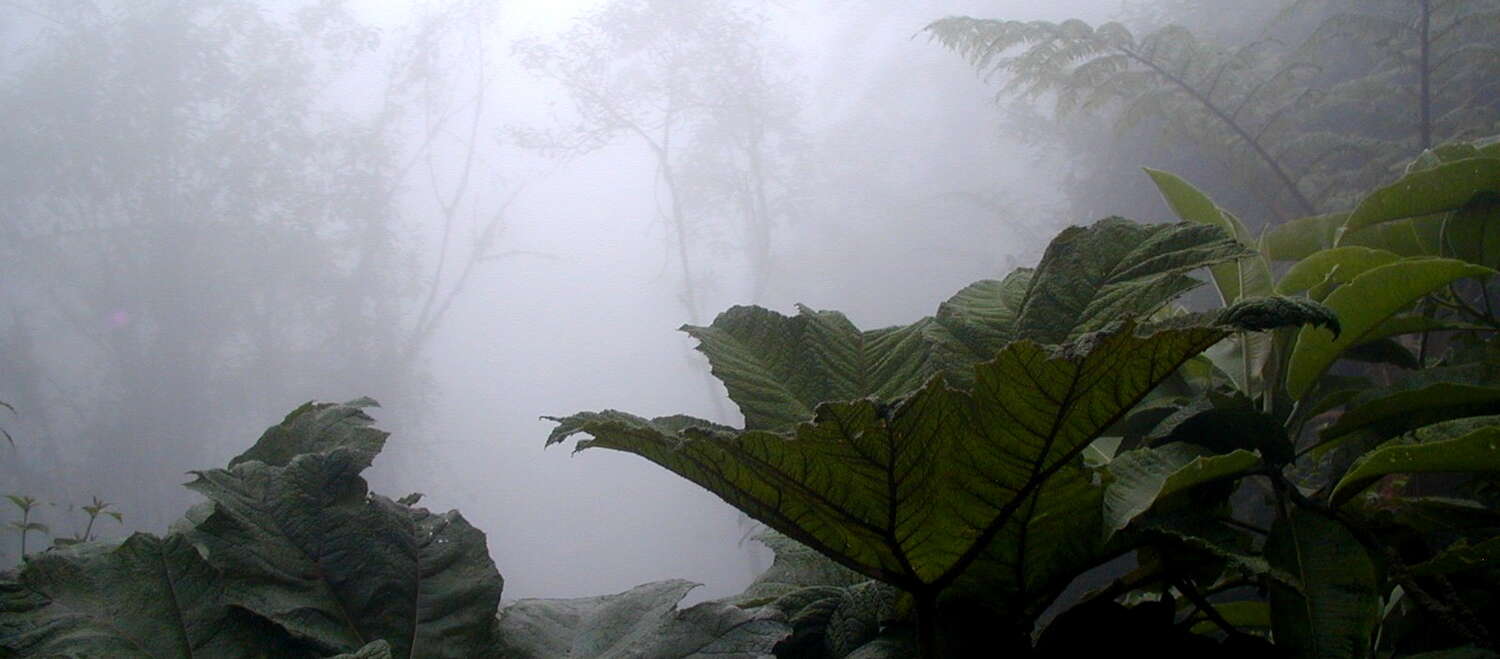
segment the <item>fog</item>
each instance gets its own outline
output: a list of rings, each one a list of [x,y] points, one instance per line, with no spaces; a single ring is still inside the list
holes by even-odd
[[[1142,177],[1129,200],[1079,193],[1068,160],[995,97],[999,86],[920,31],[942,16],[1101,20],[1130,15],[1119,1],[1023,2],[552,0],[385,2],[198,0],[82,3],[16,0],[0,4],[0,106],[7,116],[0,140],[0,402],[0,421],[15,443],[0,443],[0,493],[36,496],[53,537],[81,531],[80,505],[100,496],[124,517],[98,523],[101,537],[162,531],[197,499],[181,486],[190,470],[220,467],[301,402],[378,398],[377,425],[394,433],[369,476],[373,490],[393,497],[420,491],[429,509],[457,508],[486,535],[509,598],[599,595],[674,576],[703,583],[695,599],[739,592],[767,559],[748,537],[756,528],[711,494],[634,455],[543,446],[555,416],[608,408],[649,416],[683,413],[736,425],[740,419],[679,325],[703,324],[733,304],[841,310],[864,329],[916,320],[964,285],[1033,263],[1056,230],[1116,213],[1151,221],[1167,217]],[[16,563],[17,544],[0,541],[0,566]]]

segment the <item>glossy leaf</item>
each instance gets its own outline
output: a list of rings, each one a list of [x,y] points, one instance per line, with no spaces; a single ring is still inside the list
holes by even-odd
[[[1388,251],[1363,247],[1340,247],[1317,252],[1299,261],[1291,267],[1276,285],[1276,292],[1282,295],[1291,295],[1314,288],[1326,282],[1341,284],[1346,283],[1366,271],[1398,260],[1402,257]]]
[[[1432,168],[1407,174],[1390,185],[1378,189],[1365,197],[1351,214],[1344,226],[1346,235],[1380,223],[1435,214],[1455,210],[1463,206],[1481,192],[1500,192],[1500,158],[1475,158],[1445,163]]]
[[[1278,519],[1267,541],[1264,554],[1273,567],[1292,575],[1303,586],[1300,591],[1274,581],[1268,585],[1274,638],[1277,646],[1298,657],[1339,659],[1368,657],[1381,612],[1377,568],[1367,551],[1341,523],[1317,513],[1292,507],[1289,518]]]
[[[1339,229],[1348,218],[1348,213],[1337,213],[1296,219],[1271,227],[1261,238],[1261,251],[1274,261],[1300,261],[1317,252],[1334,247]]]
[[[1367,341],[1386,319],[1412,304],[1425,295],[1458,279],[1493,274],[1493,270],[1451,259],[1419,258],[1404,259],[1368,270],[1333,292],[1324,302],[1337,314],[1344,332],[1335,338],[1319,329],[1304,328],[1300,331],[1290,359],[1286,381],[1289,391],[1296,397],[1304,396],[1317,379],[1348,347]]]
[[[1500,472],[1500,425],[1481,428],[1457,438],[1417,443],[1389,443],[1361,456],[1337,484],[1331,495],[1331,503],[1339,505],[1385,475],[1398,473],[1459,472]]]

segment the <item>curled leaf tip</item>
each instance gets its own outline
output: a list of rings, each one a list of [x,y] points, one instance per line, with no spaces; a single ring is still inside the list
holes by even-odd
[[[1330,308],[1318,302],[1302,297],[1268,296],[1243,299],[1222,310],[1217,317],[1218,324],[1245,331],[1263,331],[1283,327],[1306,325],[1325,327],[1333,333],[1335,339],[1340,335],[1341,328],[1337,314]]]

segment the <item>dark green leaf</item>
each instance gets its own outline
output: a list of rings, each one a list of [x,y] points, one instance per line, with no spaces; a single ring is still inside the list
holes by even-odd
[[[1364,548],[1342,524],[1320,514],[1293,507],[1288,518],[1279,519],[1273,527],[1264,552],[1272,567],[1293,575],[1304,588],[1299,591],[1272,581],[1269,586],[1273,633],[1278,648],[1283,648],[1298,657],[1337,658],[1362,658],[1368,656],[1381,613],[1376,565]]]
[[[398,657],[468,657],[488,643],[491,622],[503,584],[489,557],[483,534],[469,525],[457,512],[436,515],[369,494],[359,472],[369,463],[367,452],[339,447],[328,453],[297,455],[284,468],[249,459],[228,470],[201,471],[189,486],[214,502],[213,512],[191,529],[191,540],[204,549],[226,578],[225,600],[282,626],[294,636],[331,652],[352,652],[374,640],[387,639]]]
[[[548,442],[554,444],[579,431],[593,436],[578,448],[601,447],[637,453],[707,488],[758,520],[866,575],[907,588],[952,582],[986,549],[1023,554],[992,557],[1031,577],[1049,572],[1058,556],[1081,550],[1050,530],[1052,526],[1097,523],[1098,490],[1075,460],[1081,450],[1183,362],[1226,334],[1221,328],[1175,329],[1140,338],[1129,325],[1112,332],[1092,335],[1058,353],[1028,341],[1010,344],[997,358],[978,367],[974,392],[953,390],[937,379],[892,406],[868,399],[819,405],[815,421],[798,426],[792,434],[690,427],[688,422],[649,421],[616,412],[580,414],[561,420]],[[1017,533],[1056,538],[1019,545],[991,540]]]
[[[302,454],[327,453],[340,448],[352,451],[359,456],[360,469],[366,468],[383,447],[388,434],[372,427],[373,420],[362,410],[367,407],[377,407],[378,403],[368,398],[362,398],[341,404],[308,402],[291,412],[280,424],[267,429],[253,447],[230,461],[230,467],[252,460],[283,468],[295,457]]]
[[[0,578],[0,648],[31,656],[156,657],[245,657],[266,656],[285,644],[285,639],[264,634],[233,611],[220,596],[225,585],[219,575],[182,536],[170,536],[165,540],[139,532],[118,545],[88,543],[31,556],[14,581]]]
[[[1333,505],[1339,505],[1385,475],[1396,473],[1455,472],[1500,472],[1500,426],[1491,426],[1477,429],[1460,437],[1411,444],[1405,443],[1390,443],[1364,455],[1351,467],[1334,489],[1330,497]]]
[[[1138,449],[1118,456],[1108,467],[1111,478],[1106,487],[1104,499],[1104,530],[1107,537],[1124,528],[1134,519],[1148,510],[1160,499],[1205,483],[1236,477],[1260,464],[1260,457],[1249,451],[1239,449],[1221,456],[1202,446],[1178,442],[1158,447]]]
[[[681,611],[675,606],[695,584],[680,580],[649,583],[619,594],[575,599],[523,599],[501,610],[495,633],[498,655],[510,659],[550,659],[562,657],[588,659],[611,657],[670,657],[686,659],[759,659],[770,654],[776,643],[787,636],[790,628],[773,615],[709,601]]]

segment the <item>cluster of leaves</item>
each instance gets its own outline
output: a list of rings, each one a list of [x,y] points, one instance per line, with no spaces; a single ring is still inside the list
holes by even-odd
[[[394,500],[369,492],[361,475],[387,440],[362,410],[374,402],[364,398],[344,404],[308,404],[298,408],[224,468],[197,472],[189,486],[209,500],[189,510],[164,538],[139,532],[122,542],[69,542],[28,557],[19,569],[0,575],[0,656],[217,657],[504,657],[510,659],[570,657],[763,657],[791,632],[778,610],[711,601],[678,611],[675,604],[695,585],[681,580],[650,583],[616,595],[565,600],[522,600],[500,609],[503,581],[489,557],[485,537],[455,511],[437,515],[415,505],[420,493]]]
[[[837,312],[805,309],[793,318],[755,307],[733,307],[706,327],[686,327],[746,418],[742,430],[684,416],[647,419],[612,410],[560,417],[549,444],[585,433],[577,445],[633,452],[699,484],[759,521],[844,569],[785,593],[761,583],[767,603],[787,615],[794,629],[780,656],[879,656],[958,656],[971,647],[1032,649],[1032,629],[1069,583],[1084,572],[1133,551],[1136,568],[1048,624],[1033,648],[1047,655],[1080,653],[1080,629],[1131,629],[1145,647],[1260,653],[1276,650],[1295,656],[1348,656],[1490,646],[1496,531],[1492,474],[1500,471],[1500,361],[1488,338],[1500,328],[1483,285],[1500,253],[1490,248],[1499,183],[1492,144],[1450,146],[1426,154],[1397,182],[1368,194],[1352,212],[1292,222],[1256,240],[1241,222],[1176,175],[1150,172],[1182,224],[1142,226],[1116,217],[1061,233],[1036,267],[970,286],[912,325],[862,332]],[[1199,283],[1184,274],[1206,266],[1225,305],[1218,313],[1188,314],[1167,304]],[[1456,471],[1467,490],[1420,474]],[[1376,362],[1382,370],[1363,374],[1356,362]],[[1448,352],[1429,365],[1440,342]]]

